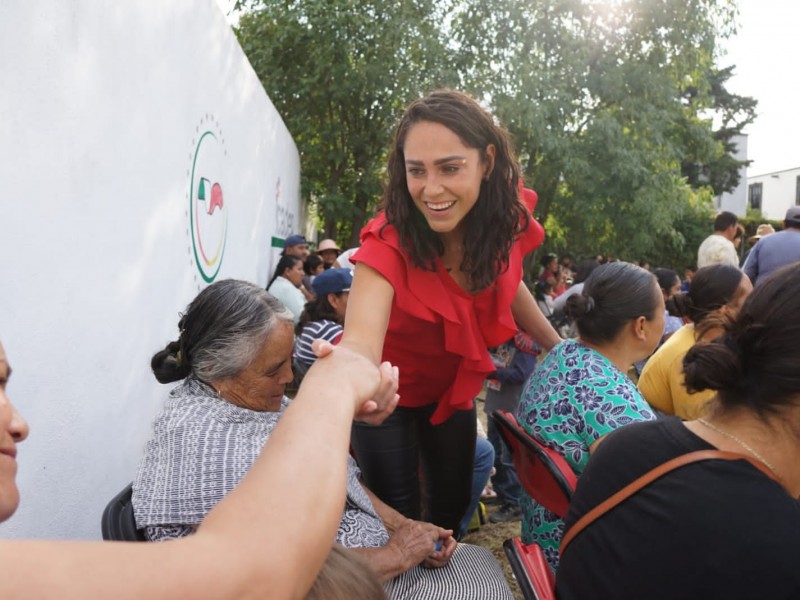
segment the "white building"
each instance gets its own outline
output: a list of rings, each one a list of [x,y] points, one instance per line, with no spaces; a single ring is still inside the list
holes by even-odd
[[[728,211],[740,216],[745,216],[747,208],[747,165],[742,165],[739,170],[739,183],[733,191],[729,192],[725,192],[715,199],[716,208],[720,211]],[[733,137],[732,141],[736,146],[736,150],[733,155],[736,160],[743,161],[747,161],[748,145],[748,138],[747,134],[740,134]]]
[[[765,219],[776,220],[783,220],[786,210],[792,206],[800,205],[800,167],[755,176],[747,178],[748,188],[748,207],[760,210]]]

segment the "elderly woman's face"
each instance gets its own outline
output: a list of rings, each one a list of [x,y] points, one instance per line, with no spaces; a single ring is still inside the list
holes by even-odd
[[[269,335],[269,339],[257,355],[253,362],[234,377],[213,382],[214,387],[219,390],[220,396],[232,404],[253,410],[274,412],[279,410],[286,385],[293,380],[292,364],[293,330],[291,322],[281,320]]]

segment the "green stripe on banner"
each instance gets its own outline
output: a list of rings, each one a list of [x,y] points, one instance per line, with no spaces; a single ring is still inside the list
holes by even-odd
[[[281,250],[284,246],[285,239],[283,238],[272,236],[271,247],[276,248],[281,248]]]

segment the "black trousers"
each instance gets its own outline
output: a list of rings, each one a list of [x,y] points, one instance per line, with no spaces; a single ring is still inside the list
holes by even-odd
[[[420,473],[424,488],[425,520],[455,532],[470,502],[476,435],[476,409],[459,411],[442,424],[434,426],[429,420],[437,405],[433,405],[417,408],[398,407],[385,422],[377,426],[354,423],[351,444],[362,472],[364,483],[384,502],[408,518],[419,520],[421,515],[420,496]]]

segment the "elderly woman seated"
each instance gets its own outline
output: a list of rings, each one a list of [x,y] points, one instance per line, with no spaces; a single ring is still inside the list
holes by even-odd
[[[289,402],[283,391],[292,378],[293,316],[277,301],[260,287],[234,279],[215,282],[198,295],[179,322],[180,337],[151,359],[155,376],[161,383],[184,380],[172,391],[154,425],[154,437],[148,443],[133,486],[133,503],[137,524],[150,540],[164,540],[191,535],[207,514],[234,487],[252,465]],[[341,457],[348,462],[347,498],[336,538],[341,545],[356,550],[383,582],[390,598],[513,598],[498,563],[485,548],[457,544],[450,530],[405,518],[385,504],[360,483],[358,467],[350,457]],[[285,489],[286,503],[292,503],[292,489]],[[306,476],[301,470],[297,472],[298,481]],[[330,544],[332,540],[319,539],[321,544]]]

